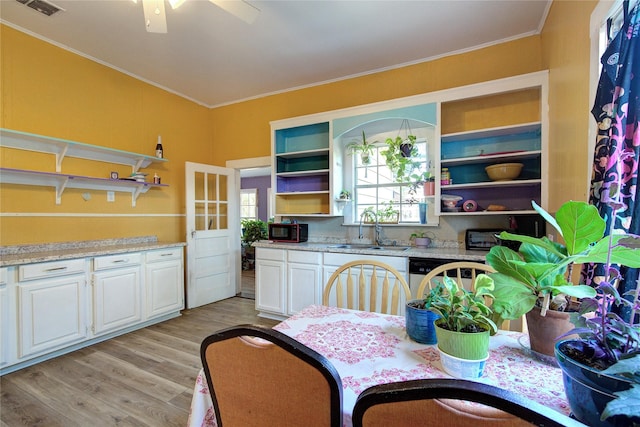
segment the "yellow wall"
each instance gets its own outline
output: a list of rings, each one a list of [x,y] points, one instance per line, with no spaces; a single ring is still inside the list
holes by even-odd
[[[92,200],[84,201],[81,196],[87,190],[65,189],[60,206],[55,204],[55,190],[51,188],[2,184],[0,191],[0,206],[3,213],[28,213],[51,214],[59,216],[3,216],[0,220],[0,244],[4,245],[154,235],[163,240],[184,241],[184,161],[207,162],[213,158],[214,149],[209,121],[209,109],[157,88],[97,63],[24,34],[6,26],[0,26],[1,45],[2,113],[0,123],[1,127],[150,155],[154,154],[158,134],[162,136],[166,163],[155,164],[144,170],[152,176],[156,171],[168,188],[152,189],[138,198],[136,207],[132,207],[130,194],[116,192],[116,202],[107,203],[105,191],[89,191]],[[0,159],[2,166],[55,172],[54,156],[3,148]],[[62,172],[83,175],[108,177],[111,171],[118,171],[121,177],[131,174],[131,167],[68,158],[63,161]]]
[[[588,133],[590,101],[588,97],[589,39],[589,16],[596,2],[555,0],[541,36],[533,36],[470,52],[384,72],[229,105],[210,110],[101,65],[4,26],[0,26],[2,113],[0,127],[42,134],[130,151],[153,154],[157,134],[162,135],[167,163],[159,168],[149,167],[147,173],[158,172],[168,189],[150,191],[138,199],[137,207],[133,208],[126,193],[117,193],[115,203],[107,203],[105,192],[92,192],[92,199],[85,203],[79,190],[66,190],[61,205],[55,205],[53,190],[24,186],[1,185],[0,210],[4,213],[72,213],[75,217],[2,217],[0,221],[1,245],[152,235],[168,240],[184,240],[184,161],[224,165],[227,160],[270,155],[269,121],[381,101],[547,69],[550,73],[551,209],[556,208],[565,199],[585,199]],[[28,156],[3,147],[0,159],[3,167],[25,167],[53,171],[55,167],[50,157]],[[128,169],[68,158],[62,171],[96,176],[114,170],[127,175]],[[120,214],[115,218],[90,216],[96,214]]]
[[[587,183],[590,176],[589,161],[594,157],[589,147],[588,131],[590,126],[595,128],[595,122],[589,113],[594,99],[589,99],[589,89],[590,41],[589,34],[590,16],[598,2],[594,1],[562,1],[554,0],[542,34],[543,67],[550,70],[549,100],[550,106],[550,133],[549,210],[556,210],[565,200],[588,200]]]

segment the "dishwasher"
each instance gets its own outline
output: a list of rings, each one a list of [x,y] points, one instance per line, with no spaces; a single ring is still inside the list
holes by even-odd
[[[454,259],[445,259],[425,258],[409,257],[409,285],[412,296],[419,298],[423,297],[416,295],[419,285],[424,277],[433,269],[442,265],[458,261],[464,261],[466,260]],[[463,284],[468,290],[471,285],[471,269],[462,269],[461,274],[463,278]],[[482,261],[473,260],[473,262],[480,262]]]

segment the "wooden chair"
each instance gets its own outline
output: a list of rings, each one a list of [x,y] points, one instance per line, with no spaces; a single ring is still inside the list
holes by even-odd
[[[468,426],[481,427],[498,426],[521,427],[534,425],[552,427],[585,427],[583,424],[547,407],[498,387],[466,380],[452,379],[427,379],[377,385],[364,390],[357,399],[353,410],[352,419],[354,427],[423,426],[445,427],[450,426]]]
[[[470,270],[471,278],[467,280],[473,285],[477,275],[483,273],[494,273],[495,271],[492,267],[486,264],[475,262],[461,261],[444,264],[433,269],[423,278],[418,287],[415,298],[423,298],[427,290],[431,290],[441,279],[440,276],[447,276],[455,280],[460,287],[469,288],[469,286],[465,286],[462,275],[463,270]],[[526,327],[524,317],[520,319],[512,321],[507,320],[502,323],[502,325],[498,325],[499,328],[517,331],[523,331]]]
[[[222,330],[204,339],[201,345],[201,357],[215,412],[218,427],[284,426],[295,427],[342,427],[342,385],[339,375],[331,363],[323,356],[295,340],[277,331],[253,325],[242,325]]]
[[[396,315],[400,313],[401,307],[405,302],[411,299],[411,291],[404,277],[395,268],[382,262],[369,260],[356,260],[345,264],[338,268],[330,277],[324,289],[323,296],[323,305],[331,305],[334,300],[337,307],[362,310]]]

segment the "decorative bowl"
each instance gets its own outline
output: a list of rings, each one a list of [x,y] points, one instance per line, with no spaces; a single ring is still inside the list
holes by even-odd
[[[503,163],[484,167],[490,179],[494,181],[498,181],[511,180],[517,178],[520,174],[523,167],[523,163]]]

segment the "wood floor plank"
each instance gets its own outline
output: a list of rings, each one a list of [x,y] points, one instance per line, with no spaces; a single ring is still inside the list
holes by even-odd
[[[220,329],[240,324],[253,323],[271,327],[279,322],[257,317],[253,300],[235,297],[198,308],[184,311],[180,317],[88,347],[4,376],[0,378],[0,420],[3,426],[83,426],[125,426],[129,427],[186,425],[196,376],[201,366],[199,352],[200,344],[205,337]]]

